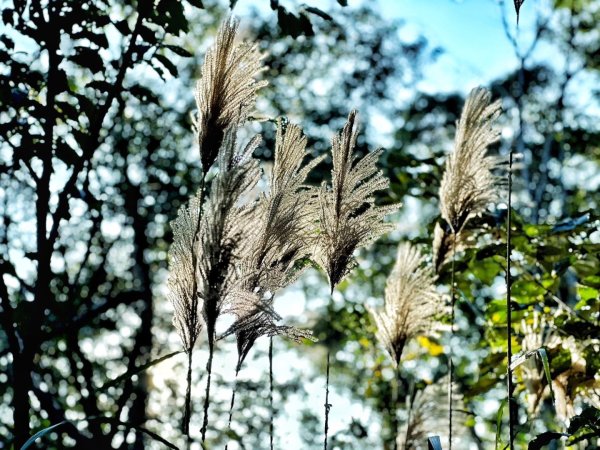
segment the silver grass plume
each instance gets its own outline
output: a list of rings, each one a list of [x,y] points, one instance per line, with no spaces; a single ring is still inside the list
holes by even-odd
[[[441,268],[451,260],[453,251],[458,252],[462,251],[470,246],[471,242],[469,241],[470,233],[468,229],[464,228],[458,233],[454,234],[445,221],[435,223],[434,234],[432,242],[433,253],[432,258],[432,265],[435,273],[439,273]]]
[[[448,382],[448,377],[446,376],[436,382],[428,385],[424,389],[417,392],[407,408],[409,412],[404,433],[397,437],[397,448],[407,450],[427,450],[427,438],[432,435],[437,435],[444,440],[444,432],[448,427],[447,407],[445,399]],[[467,448],[467,427],[463,424],[467,421],[463,419],[455,429],[457,437],[452,441],[459,444],[459,448]],[[464,413],[462,397],[455,386],[453,393],[453,404],[458,405],[460,410]]]
[[[267,299],[261,299],[259,295],[255,294],[251,294],[246,291],[242,291],[233,295],[241,296],[242,304],[247,305],[232,311],[237,317],[236,322],[225,333],[220,339],[224,338],[232,334],[236,335],[238,351],[238,361],[236,367],[236,374],[240,369],[245,359],[257,339],[263,336],[271,337],[278,336],[283,336],[300,344],[304,339],[315,341],[310,330],[303,330],[292,326],[282,325],[277,325],[277,321],[282,319],[273,309],[273,298]],[[248,298],[253,298],[249,302]]]
[[[275,324],[282,318],[272,309],[273,298],[276,292],[294,282],[306,266],[303,262],[309,251],[308,238],[311,213],[308,208],[311,203],[310,191],[304,185],[307,175],[323,158],[316,158],[305,165],[301,164],[307,155],[306,140],[300,128],[291,124],[284,127],[280,121],[277,131],[274,166],[270,178],[270,188],[268,193],[263,196],[256,207],[253,238],[245,258],[239,263],[239,289],[236,295],[240,298],[254,298],[254,301],[246,302],[251,308],[236,308],[235,314],[236,320],[224,336],[235,333],[238,343],[238,370],[257,338],[264,336],[282,335],[296,341],[306,338],[312,339],[312,333],[292,327]]]
[[[260,136],[256,136],[243,150],[237,150],[235,130],[232,126],[227,132],[219,156],[219,172],[211,184],[210,195],[207,199],[200,229],[200,236],[198,254],[198,295],[202,302],[202,315],[207,328],[209,348],[213,347],[215,336],[215,324],[220,315],[229,311],[232,301],[228,298],[236,283],[236,265],[246,251],[245,240],[251,231],[252,217],[254,213],[252,208],[241,203],[249,194],[259,181],[261,173],[257,161],[252,158],[252,154],[260,142]]]
[[[382,151],[380,149],[370,153],[360,160],[353,153],[358,135],[357,112],[353,110],[349,115],[348,120],[339,135],[335,135],[332,140],[332,186],[329,190],[324,183],[318,193],[319,211],[319,233],[315,258],[317,263],[324,269],[328,276],[331,290],[348,274],[355,264],[353,254],[356,249],[368,244],[393,228],[392,224],[383,222],[384,216],[396,210],[401,205],[378,206],[374,204],[374,192],[387,189],[390,182],[375,165]]]
[[[487,154],[487,147],[498,140],[500,135],[499,130],[493,127],[494,120],[499,116],[501,109],[501,104],[499,100],[491,104],[491,95],[485,88],[474,88],[468,97],[459,121],[455,138],[454,152],[449,155],[440,188],[440,207],[442,216],[451,227],[454,233],[458,233],[469,219],[485,210],[486,206],[497,199],[498,195],[497,188],[500,178],[492,173],[499,165],[499,159]]]
[[[378,339],[387,350],[396,366],[400,363],[403,350],[408,341],[421,333],[425,333],[431,329],[435,317],[443,307],[442,297],[437,293],[435,286],[435,276],[431,268],[425,265],[425,256],[421,254],[419,250],[408,243],[402,243],[398,248],[396,261],[393,269],[387,280],[385,292],[385,302],[383,310],[370,310],[377,327],[376,335]]]
[[[296,267],[297,263],[302,260],[310,253],[309,236],[312,231],[311,225],[315,218],[312,190],[304,185],[308,173],[323,160],[325,156],[316,158],[303,165],[303,161],[308,154],[306,147],[306,138],[298,126],[291,124],[285,126],[280,122],[277,129],[274,162],[269,181],[269,191],[261,199],[257,207],[259,211],[256,238],[253,243],[253,248],[244,262],[244,267],[252,289],[259,288],[262,293],[273,293],[294,281],[303,267]]]
[[[179,209],[177,219],[171,222],[174,237],[174,241],[169,250],[169,276],[167,283],[169,291],[168,295],[174,309],[173,323],[182,341],[185,352],[190,354],[201,331],[202,323],[199,314],[199,300],[197,294],[196,261],[194,253],[194,245],[199,218],[200,204],[200,191],[188,203]]]
[[[259,73],[264,70],[262,63],[263,56],[259,51],[257,45],[245,42],[236,43],[238,21],[234,19],[226,19],[219,29],[215,44],[207,51],[201,71],[201,79],[197,82],[195,95],[198,111],[195,123],[203,173],[206,174],[216,159],[228,126],[240,126],[247,118],[255,104],[257,91],[269,83],[255,80]]]
[[[440,233],[434,244],[433,252],[438,270],[448,258],[449,240],[455,240],[454,244],[458,246],[463,236],[462,231],[469,220],[484,211],[487,205],[497,200],[502,179],[493,172],[500,167],[500,160],[487,152],[488,146],[499,140],[500,134],[494,123],[501,111],[501,101],[491,102],[491,94],[485,88],[479,87],[472,90],[467,99],[458,122],[453,151],[448,157],[439,192],[441,216],[446,222],[436,233]],[[449,234],[454,234],[452,238],[448,237]]]
[[[211,183],[210,195],[206,203],[199,234],[198,267],[198,295],[202,303],[202,315],[207,328],[209,351],[203,424],[201,429],[202,441],[204,444],[208,425],[208,412],[210,404],[210,392],[212,365],[213,360],[216,322],[221,314],[231,312],[242,306],[231,297],[236,281],[235,265],[242,258],[246,248],[245,241],[250,231],[254,210],[251,205],[241,203],[250,196],[250,191],[257,185],[261,174],[257,161],[252,158],[252,154],[260,141],[260,136],[256,136],[243,150],[238,150],[236,142],[236,127],[231,125],[226,132],[218,157],[219,172]]]

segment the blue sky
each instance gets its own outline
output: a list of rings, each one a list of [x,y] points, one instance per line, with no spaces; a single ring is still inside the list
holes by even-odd
[[[478,84],[487,84],[493,79],[514,69],[517,63],[514,51],[505,33],[502,21],[502,10],[498,0],[377,0],[385,17],[403,19],[408,32],[423,34],[432,45],[441,47],[445,51],[436,64],[426,69],[426,79],[421,88],[428,91],[449,91],[456,90],[466,92]],[[531,0],[522,6],[519,30],[519,41],[526,44],[531,39],[531,32],[536,16]],[[515,12],[512,0],[505,0],[506,19],[511,32],[517,32]]]
[[[532,41],[534,24],[540,10],[548,8],[548,0],[526,0],[521,9],[520,26],[516,27],[516,16],[512,0],[348,0],[349,7],[355,7],[366,2],[376,3],[386,19],[401,20],[405,24],[398,29],[401,37],[410,39],[420,35],[425,36],[433,47],[444,48],[444,53],[435,64],[429,65],[425,68],[425,78],[419,86],[421,90],[431,93],[457,91],[465,93],[477,85],[487,85],[496,78],[512,71],[517,67],[517,61],[514,51],[505,33],[502,18],[502,4],[511,33],[518,33],[518,42],[524,49]],[[336,0],[279,0],[293,10],[305,4],[333,12],[340,8]],[[272,14],[269,8],[269,2],[265,0],[239,0],[235,12],[243,17],[248,8],[254,7],[268,14]],[[546,48],[536,54],[548,57],[550,49]]]

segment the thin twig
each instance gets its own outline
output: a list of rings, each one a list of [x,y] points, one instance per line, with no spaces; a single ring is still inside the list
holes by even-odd
[[[206,389],[205,393],[204,410],[204,415],[203,424],[201,429],[202,441],[204,445],[205,441],[206,432],[208,424],[208,413],[210,401],[210,391],[211,379],[212,367],[214,348],[214,343],[209,340],[209,356],[206,367],[207,373]]]
[[[239,364],[238,366],[235,374],[234,385],[232,391],[232,396],[231,396],[229,412],[227,429],[231,432],[231,426],[233,411],[238,384]],[[225,447],[225,450],[228,450],[228,442]]]

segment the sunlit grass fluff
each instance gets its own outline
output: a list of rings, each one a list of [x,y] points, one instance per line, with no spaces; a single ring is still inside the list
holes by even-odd
[[[315,259],[328,275],[331,291],[347,275],[354,265],[353,253],[358,248],[368,244],[393,228],[392,224],[383,222],[384,217],[397,209],[400,205],[375,206],[374,192],[388,188],[390,182],[375,165],[382,151],[377,150],[360,159],[354,154],[358,132],[357,111],[352,111],[340,134],[332,138],[332,156],[333,164],[331,189],[323,184],[318,194],[319,208],[319,234]]]
[[[437,227],[434,242],[434,259],[437,270],[448,258],[451,245],[455,248],[462,243],[463,231],[468,221],[485,210],[488,205],[497,201],[502,178],[494,173],[500,166],[500,159],[488,153],[488,146],[499,140],[500,132],[494,123],[501,111],[501,101],[491,102],[491,94],[486,89],[479,87],[472,90],[467,99],[457,126],[453,152],[448,157],[439,192],[441,216],[447,222]],[[448,234],[454,235],[451,239]]]
[[[427,438],[433,435],[438,435],[441,439],[446,440],[445,431],[448,427],[448,420],[445,401],[448,379],[447,375],[434,383],[429,384],[422,390],[417,391],[408,408],[408,417],[404,432],[397,436],[397,448],[405,450],[425,450],[427,446]],[[468,448],[469,441],[468,436],[468,429],[465,424],[467,416],[463,415],[455,430],[456,439],[455,443],[461,448]],[[465,414],[463,397],[459,392],[457,386],[454,386],[452,395],[453,399],[453,404],[458,405],[457,409]]]
[[[408,243],[402,243],[398,249],[396,261],[392,271],[388,277],[385,292],[385,304],[382,310],[370,310],[377,327],[377,338],[387,350],[396,366],[399,364],[404,347],[409,340],[420,334],[431,330],[436,315],[440,313],[443,307],[443,302],[435,287],[435,277],[430,267],[425,264],[425,256],[416,248]]]
[[[269,191],[262,195],[254,209],[252,232],[247,235],[247,250],[237,266],[238,279],[236,293],[238,299],[249,298],[255,301],[245,302],[250,308],[236,307],[234,313],[236,320],[223,337],[235,333],[238,344],[238,370],[258,337],[282,335],[298,342],[304,338],[312,339],[311,332],[275,323],[281,319],[272,308],[274,295],[280,290],[294,282],[306,266],[304,262],[310,251],[309,237],[313,205],[311,190],[304,185],[307,175],[323,158],[315,158],[303,166],[303,160],[307,155],[306,138],[298,126],[291,124],[285,126],[280,122],[277,129],[274,164],[269,181]]]
[[[198,111],[195,125],[200,151],[202,170],[205,175],[215,161],[226,131],[229,126],[241,125],[247,118],[255,104],[257,91],[268,83],[264,81],[257,81],[257,77],[264,68],[262,62],[263,55],[259,51],[257,45],[245,42],[236,42],[238,23],[235,19],[226,19],[219,29],[215,44],[207,51],[201,71],[201,77],[197,83],[195,95]]]

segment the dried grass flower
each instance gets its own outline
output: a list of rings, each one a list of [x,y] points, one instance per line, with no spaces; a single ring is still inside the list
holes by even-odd
[[[396,261],[392,271],[388,277],[385,292],[385,301],[383,310],[370,310],[377,327],[377,338],[387,350],[396,366],[399,364],[404,347],[409,340],[418,335],[430,331],[434,322],[435,316],[443,309],[443,302],[435,287],[435,276],[430,267],[425,265],[425,256],[421,254],[419,250],[408,243],[402,243],[398,248]]]
[[[244,302],[234,302],[236,320],[224,336],[235,333],[238,344],[238,370],[255,341],[262,336],[282,335],[297,341],[303,338],[311,338],[313,333],[292,327],[276,324],[281,318],[272,308],[274,294],[295,281],[305,266],[304,262],[309,252],[308,238],[310,221],[309,205],[312,203],[310,191],[304,184],[307,175],[323,158],[315,158],[303,166],[303,161],[307,155],[306,140],[300,128],[292,124],[285,125],[280,121],[277,129],[274,165],[271,173],[269,191],[261,197],[254,209],[255,213],[252,227],[253,233],[247,237],[248,246],[247,251],[237,266],[238,281],[236,296]]]
[[[207,51],[201,71],[201,79],[197,82],[195,95],[198,111],[195,123],[203,173],[206,174],[216,159],[228,127],[241,125],[247,118],[255,104],[257,91],[268,83],[264,81],[256,81],[257,76],[264,70],[262,62],[263,57],[256,44],[236,41],[238,21],[230,18],[224,21],[219,29],[215,44]]]
[[[491,102],[491,94],[485,89],[480,87],[472,90],[467,99],[457,126],[453,152],[448,157],[439,192],[441,216],[444,220],[441,224],[437,224],[434,232],[433,251],[434,268],[437,273],[451,257],[453,251],[459,251],[466,246],[466,224],[475,216],[485,211],[486,206],[498,200],[500,189],[505,181],[495,173],[501,164],[500,158],[488,154],[488,147],[499,140],[500,134],[494,123],[501,111],[501,101]]]
[[[491,104],[491,94],[485,89],[480,87],[472,90],[467,99],[457,126],[454,146],[454,150],[448,157],[439,193],[440,201],[440,208],[442,215],[455,234],[460,232],[469,219],[484,211],[487,205],[498,199],[498,187],[502,179],[493,173],[501,164],[498,158],[487,153],[488,146],[499,140],[500,134],[499,130],[493,126],[501,111],[501,103],[499,99]]]
[[[428,436],[439,435],[442,441],[447,440],[448,421],[447,398],[448,375],[435,382],[428,385],[423,389],[417,392],[408,407],[408,417],[404,433],[397,437],[397,448],[407,450],[426,450]],[[460,448],[467,448],[467,428],[465,424],[466,420],[462,420],[454,427],[453,442]],[[452,395],[453,405],[459,405],[453,408],[464,412],[464,401],[455,384]]]
[[[331,290],[346,276],[355,264],[353,254],[356,249],[368,244],[393,228],[392,224],[383,222],[384,217],[397,209],[401,205],[375,206],[374,192],[389,188],[389,181],[375,165],[382,151],[377,150],[360,159],[354,154],[358,132],[357,111],[352,111],[340,134],[332,138],[332,185],[330,189],[324,183],[318,193],[319,221],[320,227],[315,258],[317,263],[325,270],[328,276]]]

